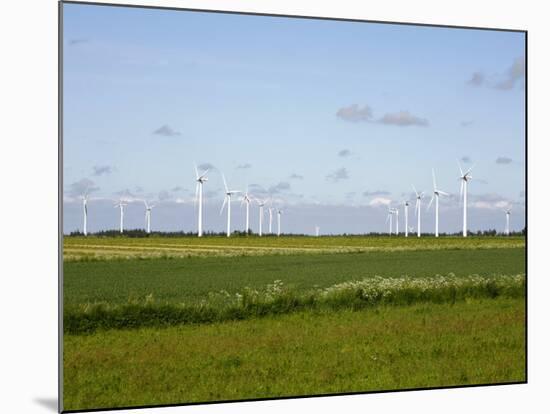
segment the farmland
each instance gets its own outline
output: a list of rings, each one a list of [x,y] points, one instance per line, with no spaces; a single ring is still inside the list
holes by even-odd
[[[276,317],[201,326],[192,325],[158,329],[152,328],[122,331],[110,330],[91,335],[65,335],[64,371],[65,409],[75,409],[238,399],[392,389],[525,381],[524,304],[523,299],[493,299],[449,305],[417,305],[409,307],[384,307],[374,311],[319,313],[306,312]]]
[[[132,245],[139,249],[158,245],[158,239],[133,239],[117,238],[88,240],[89,250],[105,259],[81,260],[68,259],[64,265],[65,304],[74,304],[99,302],[118,303],[151,295],[158,301],[175,303],[200,300],[210,293],[223,289],[233,293],[244,287],[260,288],[276,280],[281,280],[286,284],[303,290],[313,287],[326,287],[336,283],[372,276],[399,277],[405,275],[410,277],[454,274],[458,276],[471,275],[516,274],[525,272],[524,238],[471,239],[453,238],[431,239],[345,238],[338,244],[338,237],[296,238],[288,241],[272,238],[228,239],[218,238],[168,240],[170,244],[181,246],[219,245],[220,255],[212,253],[206,256],[172,257],[125,258],[100,255],[96,246],[100,244],[114,248]],[[224,249],[256,243],[264,247],[276,245],[298,246],[301,239],[304,246],[315,245],[322,252],[301,254],[298,247],[284,254],[276,250],[264,251],[262,255],[245,254],[228,257]],[[80,245],[83,241],[67,238],[66,246]],[[368,251],[341,252],[352,246],[356,249],[372,248]],[[440,242],[444,247],[432,248]]]
[[[236,237],[228,239],[224,237],[183,237],[173,238],[154,236],[146,238],[105,237],[67,237],[64,243],[64,261],[152,258],[183,258],[193,256],[233,256],[336,253],[385,252],[429,250],[469,250],[503,248],[519,248],[525,246],[525,239],[521,237],[471,237],[466,240],[460,237],[444,237],[437,239],[432,237],[418,238],[414,237],[404,238],[352,236],[328,236],[318,237],[296,236],[286,236],[279,238],[271,236],[263,237]]]
[[[357,237],[234,237],[174,238],[157,236],[144,238],[110,237],[67,237],[64,241],[64,286],[65,322],[64,351],[65,409],[204,401],[500,382],[525,381],[525,345],[524,341],[525,239],[521,237],[421,238]]]

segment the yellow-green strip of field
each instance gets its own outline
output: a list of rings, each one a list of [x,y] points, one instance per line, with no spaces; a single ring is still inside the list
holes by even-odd
[[[271,255],[312,254],[383,252],[478,249],[525,248],[525,237],[442,237],[438,238],[430,237],[419,238],[415,237],[335,236],[318,237],[294,236],[276,237],[272,236],[262,237],[255,236],[230,238],[214,236],[200,238],[194,237],[161,237],[157,236],[140,238],[118,237],[83,237],[73,236],[64,238],[63,256],[65,261],[125,259],[176,258],[202,256],[248,256]]]

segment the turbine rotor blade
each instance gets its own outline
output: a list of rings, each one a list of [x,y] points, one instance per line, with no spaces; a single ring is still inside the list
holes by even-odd
[[[226,180],[225,176],[222,172],[222,177],[224,185],[226,192],[226,193],[229,192],[229,191]]]
[[[464,175],[464,174],[459,161],[458,160],[457,158],[457,163],[459,167],[461,177],[465,176]]]
[[[437,197],[434,195],[436,194],[432,195],[432,197],[427,207],[428,211],[429,210],[433,202],[435,197]]]
[[[200,177],[200,178],[204,178],[207,174],[209,172],[210,168],[206,169]]]
[[[228,200],[228,196],[224,197],[224,200],[222,206],[220,210],[220,215],[221,215],[223,211]]]
[[[436,181],[435,172],[433,168],[432,169],[432,173],[433,183],[433,187],[435,191],[437,188]]]

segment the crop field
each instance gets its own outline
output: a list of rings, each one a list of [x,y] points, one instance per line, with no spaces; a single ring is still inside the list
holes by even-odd
[[[519,248],[525,246],[525,239],[521,237],[470,237],[466,240],[461,237],[443,237],[439,238],[427,237],[420,238],[412,237],[406,238],[351,236],[325,236],[321,237],[293,236],[276,237],[272,236],[259,237],[255,236],[226,238],[221,236],[200,238],[194,237],[158,237],[137,238],[115,237],[66,237],[64,243],[64,261],[146,258],[178,258],[194,256],[238,256],[288,254],[351,253],[366,252],[383,252],[429,250],[470,250],[500,248]]]
[[[154,237],[140,238],[114,237],[66,237],[64,241],[64,378],[65,410],[314,394],[525,381],[525,239],[521,237],[419,238],[361,237],[203,237]]]
[[[336,283],[373,276],[399,277],[405,275],[410,277],[454,274],[458,276],[469,275],[516,274],[525,272],[525,243],[523,238],[442,238],[438,240],[428,238],[392,239],[385,237],[343,237],[339,245],[337,237],[296,237],[289,240],[272,238],[230,239],[215,237],[199,239],[195,238],[167,239],[169,244],[184,246],[192,244],[196,246],[219,245],[221,253],[200,257],[157,257],[153,248],[159,243],[159,239],[95,238],[85,240],[95,252],[98,244],[114,247],[136,245],[139,249],[152,248],[149,258],[116,258],[112,255],[101,256],[97,252],[94,260],[68,258],[64,264],[64,276],[65,304],[103,302],[118,303],[151,295],[159,302],[184,302],[202,299],[211,292],[222,290],[235,292],[244,287],[261,288],[277,279],[299,289],[329,286]],[[316,245],[317,253],[300,254],[298,246],[295,250],[287,248],[285,255],[277,250],[266,251],[261,255],[248,255],[245,250],[242,255],[227,257],[224,246],[244,246],[255,243],[266,248],[271,245],[298,245],[301,240],[305,246]],[[81,238],[65,238],[65,251],[76,243],[81,244]],[[345,250],[345,246],[360,249],[372,249],[350,253]],[[432,247],[440,243],[446,247]]]
[[[326,287],[336,283],[377,275],[391,277],[407,276],[412,277],[453,273],[458,276],[474,274],[488,275],[493,274],[516,274],[524,272],[525,249],[497,249],[432,251],[376,252],[356,254],[344,253],[338,254],[226,257],[212,257],[180,259],[124,260],[65,262],[65,304],[75,304],[101,301],[118,303],[151,295],[158,301],[176,303],[200,300],[210,293],[224,289],[232,293],[246,286],[260,288],[277,279],[302,290],[314,287]]]

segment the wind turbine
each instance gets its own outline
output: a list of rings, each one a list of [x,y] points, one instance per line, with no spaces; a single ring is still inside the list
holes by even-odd
[[[505,209],[504,212],[506,216],[506,222],[505,233],[508,237],[510,233],[510,220],[511,208],[507,208],[509,209]]]
[[[149,205],[146,200],[143,200],[145,207],[145,213],[146,229],[146,233],[150,234],[151,230],[151,210],[156,206],[154,205]]]
[[[461,179],[460,195],[463,196],[463,237],[467,237],[467,193],[468,181],[472,179],[470,173],[474,166],[471,167],[464,173],[459,162],[457,161],[459,167],[460,173],[459,181]]]
[[[272,228],[273,212],[274,208],[270,206],[268,209],[269,217],[269,234],[272,234]]]
[[[392,222],[394,211],[392,208],[388,208],[388,209],[386,221],[387,224],[389,220],[389,236],[391,236],[393,231],[393,227]]]
[[[256,199],[257,202],[259,206],[259,236],[262,236],[262,232],[263,216],[263,209],[266,203],[266,200],[264,200]]]
[[[413,189],[416,195],[415,213],[417,214],[417,237],[421,237],[421,201],[424,194],[424,192],[418,193],[416,189],[413,184]]]
[[[115,208],[119,207],[120,211],[120,233],[123,233],[124,217],[124,207],[128,205],[129,204],[125,203],[121,198],[118,203],[114,205],[114,209]]]
[[[399,212],[398,208],[394,208],[393,210],[395,215],[395,234],[396,236],[399,235]]]
[[[315,227],[315,236],[318,237],[320,233],[320,228],[317,224]]]
[[[83,196],[82,195],[83,211],[83,232],[84,236],[87,236],[87,211],[88,195],[87,190]]]
[[[438,189],[437,187],[434,169],[432,169],[433,187],[433,194],[428,206],[428,210],[435,199],[435,237],[439,237],[439,195],[448,196],[449,194],[443,191]]]
[[[405,223],[405,237],[408,237],[409,228],[408,223],[408,213],[409,201],[404,201],[403,203],[404,207]]]
[[[196,187],[195,198],[195,202],[198,202],[198,237],[202,237],[203,231],[202,226],[202,222],[203,194],[203,185],[208,179],[206,175],[210,169],[207,169],[200,175],[196,165],[195,164],[196,182],[197,182]]]
[[[242,198],[241,205],[246,203],[246,224],[245,226],[246,234],[248,234],[250,229],[249,222],[249,211],[250,203],[252,200],[248,192],[248,185],[246,191],[244,194]]]
[[[282,211],[281,209],[277,209],[277,236],[280,236],[281,232],[281,219]]]
[[[220,211],[220,216],[226,204],[227,204],[227,237],[230,237],[231,231],[231,227],[230,223],[231,219],[231,197],[234,193],[235,194],[242,192],[238,190],[229,190],[224,174],[222,174],[223,182],[224,182],[225,194],[224,200]]]

